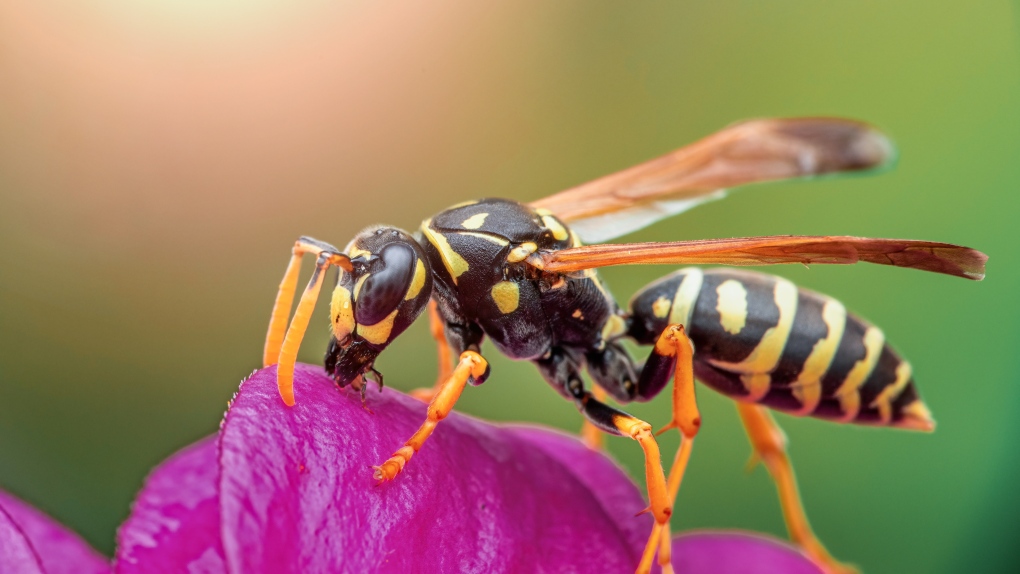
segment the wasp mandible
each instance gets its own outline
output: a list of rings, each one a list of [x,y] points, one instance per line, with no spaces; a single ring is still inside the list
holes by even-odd
[[[431,392],[426,421],[410,439],[374,471],[377,481],[394,480],[452,408],[467,384],[480,385],[491,372],[480,348],[485,337],[508,358],[532,361],[551,386],[577,406],[591,428],[635,439],[643,449],[649,501],[655,524],[637,571],[648,572],[658,552],[660,565],[669,566],[669,516],[700,422],[694,388],[694,378],[735,400],[754,450],[775,479],[791,539],[828,572],[849,570],[831,556],[810,529],[785,449],[785,438],[767,408],[842,422],[931,430],[934,424],[913,383],[910,366],[886,344],[882,331],[850,313],[834,299],[802,289],[779,277],[731,269],[684,268],[642,289],[623,310],[594,271],[603,266],[634,264],[702,264],[745,265],[878,263],[981,280],[987,256],[969,248],[937,242],[835,236],[783,236],[625,244],[602,243],[724,195],[726,189],[743,184],[870,169],[887,163],[894,152],[884,135],[865,123],[837,118],[759,119],[737,124],[667,155],[528,204],[493,198],[464,202],[425,220],[415,234],[383,225],[363,230],[343,250],[304,236],[297,241],[275,302],[264,352],[264,365],[278,364],[279,393],[286,405],[294,405],[293,375],[297,352],[329,266],[341,268],[330,304],[332,331],[324,366],[337,385],[365,391],[369,380],[383,383],[373,364],[381,352],[428,308],[440,355],[440,377]],[[663,429],[678,428],[682,441],[667,478],[651,425],[603,402],[606,393],[620,403],[651,400],[673,379],[673,420]],[[316,255],[316,267],[287,328],[303,254]],[[625,338],[653,348],[644,364],[636,363],[620,343]],[[597,385],[588,391],[582,371]]]

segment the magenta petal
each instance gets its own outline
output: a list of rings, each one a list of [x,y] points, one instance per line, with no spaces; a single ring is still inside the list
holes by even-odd
[[[4,492],[0,492],[0,572],[45,572],[49,574],[91,574],[108,573],[110,569],[106,559],[94,550],[77,535],[59,524],[46,515],[20,500]],[[31,561],[26,561],[24,550],[25,543],[30,552],[35,551]],[[16,560],[22,560],[19,566]],[[39,562],[34,562],[37,555]]]
[[[630,548],[643,548],[648,539],[653,518],[647,513],[635,519],[635,514],[647,505],[631,480],[627,478],[617,464],[602,453],[590,449],[573,436],[538,427],[522,426],[505,426],[505,430],[527,440],[572,471],[577,479],[596,497],[608,516],[616,525]]]
[[[42,574],[43,572],[40,562],[26,536],[16,522],[4,509],[0,506],[0,572],[15,574]]]
[[[672,563],[676,571],[688,574],[823,574],[822,570],[796,549],[785,543],[762,535],[736,531],[701,531],[687,533],[674,538],[672,545]]]
[[[118,574],[151,573],[176,573],[209,574],[226,572],[220,537],[219,508],[216,489],[218,468],[216,439],[210,438],[199,442],[175,454],[151,473],[133,505],[131,515],[119,530],[115,569]]]
[[[287,409],[280,400],[275,383],[275,368],[259,371],[243,384],[226,418],[221,434],[221,512],[225,555],[231,572],[629,572],[637,565],[642,539],[651,525],[647,516],[633,517],[644,505],[637,489],[616,466],[560,434],[528,428],[498,427],[455,413],[445,420],[396,481],[376,487],[369,466],[381,463],[415,431],[425,417],[425,404],[393,391],[368,393],[372,414],[363,409],[357,393],[339,392],[317,367],[299,366],[295,379],[297,406]],[[584,473],[597,468],[599,477]]]

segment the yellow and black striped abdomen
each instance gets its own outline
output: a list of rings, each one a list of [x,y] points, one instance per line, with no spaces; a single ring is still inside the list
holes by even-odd
[[[928,409],[920,399],[913,382],[910,366],[886,342],[882,330],[851,314],[835,299],[800,288],[783,278],[745,270],[685,268],[644,288],[630,302],[632,321],[629,334],[639,342],[650,345],[669,323],[683,323],[695,347],[695,373],[702,382],[734,398],[758,403],[790,413],[852,423],[896,426],[930,431],[933,425]]]

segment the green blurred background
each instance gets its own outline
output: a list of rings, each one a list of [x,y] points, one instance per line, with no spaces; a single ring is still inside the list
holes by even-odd
[[[931,239],[975,246],[992,256],[985,283],[877,266],[771,268],[805,286],[839,297],[851,309],[879,324],[915,368],[916,380],[940,424],[935,435],[856,428],[782,416],[813,525],[835,555],[875,572],[1015,572],[1020,552],[1020,422],[1017,219],[1020,209],[1020,83],[1016,5],[1006,2],[810,1],[425,3],[255,0],[3,0],[0,4],[0,484],[70,525],[107,554],[112,551],[114,533],[148,470],[176,449],[214,431],[239,380],[258,366],[269,310],[294,237],[305,233],[343,246],[362,226],[384,222],[410,228],[449,204],[483,195],[534,199],[671,150],[742,118],[823,114],[863,118],[887,130],[901,150],[896,169],[878,176],[758,186],[636,234],[633,241],[777,234],[849,234]],[[702,389],[703,429],[677,506],[675,528],[738,527],[785,535],[773,487],[764,471],[742,472],[750,450],[730,401]],[[466,393],[457,410],[489,419],[532,421],[574,431],[581,422],[573,407],[545,385],[531,366],[495,358],[490,382]],[[436,363],[424,320],[391,347],[378,364],[388,383],[403,390],[431,383]],[[621,301],[668,268],[611,269],[603,274]],[[326,339],[326,314],[321,310],[300,357],[319,364]],[[609,450],[640,478],[640,450],[626,439],[612,439]],[[632,409],[658,425],[668,420],[667,399]]]

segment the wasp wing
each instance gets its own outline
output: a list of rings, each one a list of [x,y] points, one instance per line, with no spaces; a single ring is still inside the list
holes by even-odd
[[[873,168],[888,163],[895,153],[888,139],[876,129],[862,122],[837,118],[789,118],[785,119],[759,119],[736,124],[692,144],[647,162],[533,202],[531,207],[547,209],[569,224],[587,242],[601,242],[629,233],[705,202],[723,197],[727,188],[745,184]]]
[[[913,240],[865,238],[848,236],[766,236],[743,238],[622,244],[600,244],[539,253],[534,263],[546,271],[562,273],[615,265],[640,264],[692,264],[765,265],[789,263],[816,264],[850,264],[865,262],[917,269],[977,280],[984,279],[986,255],[970,248],[944,243]]]

